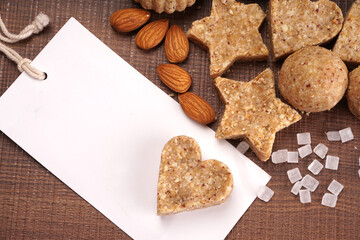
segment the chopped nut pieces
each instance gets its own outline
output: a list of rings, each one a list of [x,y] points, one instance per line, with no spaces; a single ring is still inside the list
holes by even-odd
[[[187,33],[188,38],[204,48],[209,50],[210,58],[210,75],[214,78],[220,76],[237,60],[242,61],[265,60],[269,54],[259,32],[259,28],[265,18],[266,15],[258,4],[250,4],[246,5],[235,0],[213,0],[212,7],[211,16],[195,21]]]
[[[358,67],[349,74],[349,87],[347,93],[347,98],[348,106],[351,112],[360,120],[360,71],[360,67]],[[358,37],[359,41],[359,45],[360,43],[360,37]],[[359,32],[360,30],[360,25],[359,27]],[[360,14],[359,12],[359,16],[360,18]],[[360,49],[359,52],[360,54]]]
[[[201,154],[199,145],[194,139],[186,136],[177,136],[168,141],[163,148],[161,155],[161,160],[158,184],[157,203],[157,215],[166,215],[208,207],[220,204],[226,200],[231,194],[233,187],[233,177],[228,167],[219,161],[215,160],[211,160],[201,161]]]
[[[327,42],[336,36],[341,31],[343,20],[342,10],[333,2],[328,0],[321,0],[313,2],[309,0],[271,0],[269,10],[270,15],[269,20],[272,48],[275,60],[285,57],[293,52],[305,47],[308,46],[321,44]]]
[[[244,138],[261,161],[265,161],[270,158],[276,132],[300,120],[302,116],[275,96],[274,79],[273,72],[269,69],[267,69],[250,82],[241,82],[219,77],[215,79],[215,84],[224,103],[226,104],[224,113],[216,133],[216,138],[223,139],[231,139]]]
[[[344,25],[335,45],[333,51],[340,56],[341,59],[349,63],[360,64],[360,37],[359,39],[360,31],[360,0],[355,0],[347,15],[345,20]]]

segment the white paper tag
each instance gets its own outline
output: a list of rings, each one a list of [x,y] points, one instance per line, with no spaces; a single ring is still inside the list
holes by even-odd
[[[229,142],[215,139],[213,131],[190,120],[183,112],[177,102],[168,96],[123,60],[72,17],[36,58],[32,64],[47,73],[48,79],[44,81],[37,81],[22,73],[0,99],[0,129],[40,163],[134,239],[224,239],[255,198],[257,189],[269,182],[270,176],[240,153]],[[166,142],[176,135],[186,135],[194,138],[200,144],[203,159],[217,159],[228,165],[234,175],[234,190],[227,202],[214,207],[162,217],[156,215],[157,185],[161,150]]]

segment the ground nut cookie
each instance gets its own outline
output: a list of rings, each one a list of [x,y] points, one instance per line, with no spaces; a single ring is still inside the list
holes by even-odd
[[[347,92],[347,96],[348,106],[351,112],[360,120],[360,67],[358,67],[358,68],[352,71],[349,76],[349,87]]]
[[[325,43],[335,37],[340,31],[342,27],[343,19],[342,11],[334,2],[327,0],[312,1],[308,0],[270,0],[269,13],[269,20],[272,48],[273,53],[275,60],[282,58],[304,47],[314,45]]]
[[[194,4],[196,0],[135,0],[135,2],[137,2],[141,4],[143,8],[147,9],[151,9],[154,10],[159,13],[165,12],[168,13],[172,13],[176,11],[184,11],[186,7],[190,7]]]
[[[211,160],[201,161],[201,154],[199,145],[194,139],[186,136],[177,136],[168,141],[164,147],[161,154],[161,163],[158,183],[157,204],[157,211],[158,215],[166,215],[208,207],[220,204],[226,200],[231,194],[233,187],[233,178],[229,168],[224,164],[216,160]]]
[[[351,8],[346,17],[345,22],[343,28],[335,45],[333,51],[340,56],[341,59],[349,63],[360,64],[360,6],[360,0],[355,0]]]
[[[339,102],[344,95],[348,84],[348,71],[346,66],[342,60],[334,53],[324,48],[316,46],[312,46],[299,50],[287,58],[284,62],[279,74],[279,87],[281,95],[294,107],[305,112],[319,112],[331,109]]]
[[[204,48],[209,50],[210,60],[210,75],[214,78],[221,75],[237,60],[242,61],[265,60],[268,56],[268,51],[262,40],[261,36],[259,32],[259,28],[265,18],[265,14],[258,4],[250,4],[246,5],[235,0],[213,0],[212,7],[211,16],[202,19],[194,22],[187,33],[189,39]]]
[[[275,137],[276,132],[300,120],[301,116],[298,113],[275,96],[274,77],[273,73],[271,69],[267,69],[250,82],[241,82],[219,77],[215,79],[215,84],[224,103],[226,104],[224,113],[216,133],[216,138],[225,139],[231,139],[244,138],[249,144],[252,149],[260,160],[265,161],[270,158]]]

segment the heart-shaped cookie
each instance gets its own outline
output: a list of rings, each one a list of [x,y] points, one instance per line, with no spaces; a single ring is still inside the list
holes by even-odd
[[[226,200],[232,192],[233,186],[233,178],[229,168],[221,162],[216,160],[211,160],[201,161],[201,153],[199,145],[193,138],[185,136],[177,136],[168,141],[164,147],[161,154],[161,161],[158,184],[157,203],[157,215],[166,215],[208,207],[220,204]]]
[[[341,9],[334,2],[327,0],[320,0],[314,2],[310,0],[270,0],[269,15],[269,21],[273,55],[276,60],[285,57],[291,53],[307,46],[322,44],[327,42],[336,36],[342,28],[342,24],[344,20]]]

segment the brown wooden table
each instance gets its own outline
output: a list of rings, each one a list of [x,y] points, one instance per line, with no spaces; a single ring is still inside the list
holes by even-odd
[[[290,150],[297,150],[296,132],[312,132],[312,147],[321,142],[329,147],[329,153],[340,157],[339,171],[325,169],[316,177],[320,182],[318,189],[312,195],[312,204],[301,204],[298,198],[290,193],[291,185],[287,178],[286,171],[295,167],[299,167],[303,175],[308,174],[307,166],[315,158],[314,154],[305,158],[298,164],[287,164],[275,165],[270,162],[261,163],[251,151],[245,154],[273,177],[268,185],[276,192],[269,204],[256,199],[228,236],[227,239],[360,239],[360,179],[358,175],[359,164],[360,122],[348,110],[344,98],[335,108],[330,111],[302,116],[302,120],[277,134],[274,150],[286,148]],[[0,137],[0,239],[130,239],[127,235],[38,163],[1,132]],[[145,52],[137,48],[134,43],[135,33],[127,34],[119,34],[113,31],[109,24],[109,16],[115,11],[122,8],[141,7],[130,0],[0,0],[0,11],[2,18],[12,32],[18,32],[25,26],[30,23],[39,12],[44,11],[51,19],[51,24],[44,32],[29,39],[12,45],[22,56],[33,59],[70,17],[74,17],[106,44],[165,92],[172,93],[159,79],[156,73],[156,67],[160,64],[166,63],[163,44],[153,50]],[[179,65],[191,72],[193,84],[190,90],[205,98],[214,108],[219,120],[224,109],[209,75],[209,61],[208,54],[190,42],[190,55],[187,61]],[[198,0],[196,5],[181,13],[170,15],[152,13],[151,20],[168,17],[171,24],[177,24],[187,30],[193,21],[209,15],[211,1]],[[242,81],[249,81],[267,67],[271,67],[277,75],[282,63],[266,62],[235,63],[225,76]],[[0,53],[0,94],[3,94],[19,75],[15,64]],[[345,186],[334,209],[322,206],[321,199],[332,179],[336,179]],[[327,141],[325,135],[326,131],[343,129],[351,126],[356,139],[345,144]],[[265,22],[260,29],[265,42],[269,47],[268,26]],[[337,1],[344,14],[350,8],[352,0]],[[259,2],[263,10],[267,9],[267,1],[245,1],[249,2]],[[219,122],[215,122],[209,126],[215,130]],[[240,141],[230,141],[235,145]],[[333,42],[327,46],[331,48]]]

